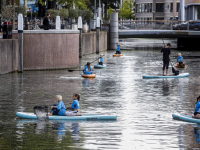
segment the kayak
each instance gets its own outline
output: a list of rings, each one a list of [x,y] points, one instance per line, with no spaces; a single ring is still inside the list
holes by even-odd
[[[51,120],[116,120],[117,118],[117,116],[115,115],[99,114],[82,114],[82,116],[57,116],[59,115],[48,116],[48,119]],[[16,115],[17,117],[25,119],[38,119],[36,115],[37,114],[26,112],[17,112]]]
[[[194,114],[190,114],[184,113],[186,114],[172,114],[173,119],[184,121],[188,122],[197,123],[199,124],[200,123],[200,119],[192,118],[192,115]]]
[[[106,68],[106,65],[104,64],[102,65],[94,65],[94,69],[95,68],[99,69]]]
[[[160,74],[161,75],[144,75],[141,77],[146,78],[179,78],[188,77],[189,75],[189,73],[179,73],[181,74],[177,75],[172,74],[168,76],[164,76]]]
[[[175,65],[176,68],[186,68],[186,65],[184,64],[182,65]]]
[[[123,54],[114,54],[113,57],[118,57],[123,56]]]
[[[95,78],[96,75],[94,74],[82,74],[81,76],[85,78]]]

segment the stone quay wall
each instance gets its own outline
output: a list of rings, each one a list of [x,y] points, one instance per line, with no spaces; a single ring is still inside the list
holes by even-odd
[[[93,31],[88,33],[83,33],[82,36],[82,54],[84,55],[94,53],[96,53],[96,33],[97,32]],[[102,31],[100,33],[100,39],[99,50],[100,52],[103,51],[107,50],[107,34],[109,33]]]
[[[58,69],[75,68],[79,66],[79,30],[23,30],[23,70],[41,70]],[[0,55],[1,53],[0,60],[0,74],[8,73],[10,72],[17,71],[18,69],[19,48],[18,43],[18,31],[13,29],[12,34],[13,32],[12,39],[0,39]],[[96,32],[92,32],[88,33],[82,33],[82,47],[83,55],[94,53],[96,52]],[[100,34],[100,51],[104,51],[107,50],[107,32],[102,31]]]
[[[3,74],[15,71],[19,70],[18,69],[18,40],[14,39],[0,39],[0,74]]]

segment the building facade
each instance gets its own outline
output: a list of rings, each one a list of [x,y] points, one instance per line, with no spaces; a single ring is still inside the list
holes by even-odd
[[[135,4],[136,20],[140,21],[157,20],[174,20],[172,19],[178,20],[180,16],[179,17],[180,0],[135,0]],[[200,20],[200,0],[185,0],[185,20]]]
[[[185,16],[186,20],[200,20],[200,0],[185,0]]]

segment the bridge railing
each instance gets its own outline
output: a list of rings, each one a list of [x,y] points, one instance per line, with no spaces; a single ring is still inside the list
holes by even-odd
[[[133,21],[119,21],[119,29],[125,30],[129,29],[142,30],[172,30],[174,29],[175,31],[175,26],[182,24],[188,21],[184,21],[170,20],[171,21],[167,20],[149,20],[141,21],[135,20]],[[188,25],[184,25],[186,26],[186,30],[189,30],[189,23]]]

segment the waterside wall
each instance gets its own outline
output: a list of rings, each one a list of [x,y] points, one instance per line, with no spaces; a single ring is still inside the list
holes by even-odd
[[[58,69],[75,68],[79,66],[79,34],[80,34],[79,30],[24,30],[23,33],[23,70],[41,70]],[[0,55],[1,53],[0,61],[1,65],[0,66],[0,74],[2,74],[18,70],[18,48],[18,31],[13,29],[13,36],[12,34],[13,39],[0,39]],[[82,47],[83,55],[94,53],[96,52],[96,32],[92,32],[88,33],[82,33]],[[107,50],[107,32],[102,31],[100,34],[100,51]]]
[[[18,40],[14,39],[0,39],[0,74],[4,74],[10,72],[17,71],[18,69]]]

